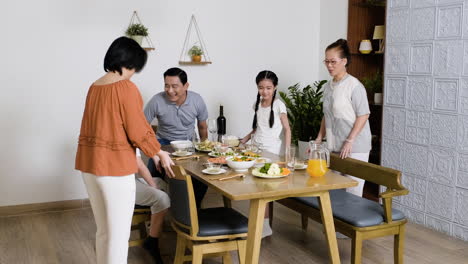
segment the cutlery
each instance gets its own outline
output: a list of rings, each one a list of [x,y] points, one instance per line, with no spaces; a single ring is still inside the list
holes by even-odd
[[[243,174],[233,174],[235,175],[231,175],[226,177],[214,179],[210,179],[213,180],[215,180],[222,181],[235,178],[239,177],[243,178],[246,176]]]
[[[198,155],[191,155],[193,156],[179,157],[173,158],[173,160],[177,160],[176,161],[178,160],[191,159],[197,159],[197,160],[201,157]]]

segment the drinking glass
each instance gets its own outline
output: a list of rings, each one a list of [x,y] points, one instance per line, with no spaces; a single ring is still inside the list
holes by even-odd
[[[291,171],[293,171],[295,170],[296,158],[296,151],[297,151],[295,146],[291,146],[285,149],[285,160],[287,168]]]
[[[195,129],[192,134],[191,140],[192,142],[192,146],[190,150],[188,151],[193,152],[194,152],[196,148],[197,148],[200,143],[200,139]]]
[[[217,134],[218,129],[217,124],[217,120],[215,119],[208,119],[208,128],[209,132],[211,135],[212,140],[210,141],[215,141],[217,140],[213,140],[213,136],[216,132]]]

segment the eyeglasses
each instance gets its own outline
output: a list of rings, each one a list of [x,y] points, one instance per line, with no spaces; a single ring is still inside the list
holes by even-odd
[[[329,64],[332,66],[334,66],[343,59],[339,59],[341,60],[324,60],[323,63],[327,66]]]

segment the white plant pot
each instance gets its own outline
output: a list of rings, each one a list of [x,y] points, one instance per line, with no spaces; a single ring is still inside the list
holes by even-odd
[[[307,141],[298,141],[298,151],[299,151],[298,155],[301,160],[308,160],[307,150],[309,147],[309,142]]]
[[[142,41],[144,36],[140,35],[134,35],[129,37],[131,38],[137,42],[138,44],[142,45]]]
[[[375,93],[374,96],[374,103],[377,104],[382,104],[383,100],[383,94],[381,93]]]

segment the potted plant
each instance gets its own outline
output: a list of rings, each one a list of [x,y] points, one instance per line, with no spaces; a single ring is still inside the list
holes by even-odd
[[[292,140],[294,143],[298,143],[299,149],[299,153],[303,156],[300,158],[306,158],[305,153],[308,146],[308,141],[315,138],[317,136],[320,129],[321,121],[323,116],[322,103],[323,92],[322,89],[323,85],[328,81],[325,80],[314,82],[313,86],[308,85],[302,89],[298,83],[289,87],[287,93],[280,91],[279,93],[281,98],[287,107],[288,111],[288,117],[291,127]]]
[[[374,93],[374,103],[377,104],[382,104],[383,98],[382,89],[383,91],[383,77],[380,71],[378,71],[374,76],[367,78],[363,78],[362,82],[365,88],[368,89]]]
[[[133,24],[128,27],[126,31],[126,35],[131,38],[133,39],[141,45],[142,43],[143,37],[149,36],[148,35],[148,30],[144,25],[140,24],[136,23],[138,24]]]
[[[192,63],[193,62],[201,62],[202,56],[204,54],[203,51],[200,46],[196,45],[193,45],[188,52],[189,56],[191,56]]]

